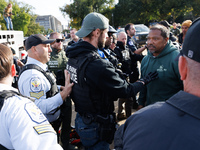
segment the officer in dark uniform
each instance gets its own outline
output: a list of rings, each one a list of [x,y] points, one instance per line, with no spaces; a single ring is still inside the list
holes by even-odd
[[[135,68],[135,62],[136,64],[139,59],[139,61],[142,60],[143,56],[144,55],[139,55],[132,52],[126,44],[127,42],[127,34],[124,32],[119,32],[117,35],[117,44],[115,49],[114,50],[120,63],[122,64],[121,67],[125,80],[126,79],[131,83],[135,82],[136,81],[135,78],[138,79],[139,73]],[[127,99],[121,98],[120,97],[118,107],[118,112],[117,119],[120,120],[128,118],[131,114],[131,110],[132,108],[133,102],[136,103],[135,100],[136,102],[135,98],[125,98]],[[123,112],[122,114],[123,108],[122,104],[125,103],[125,110],[126,114],[125,116]],[[136,67],[137,69],[137,66]]]
[[[56,39],[54,43],[50,45],[52,49],[50,61],[47,63],[48,67],[48,69],[54,73],[56,77],[56,81],[57,85],[61,85],[64,86],[65,80],[64,70],[65,70],[68,59],[65,54],[65,52],[63,49],[63,41],[62,36],[60,33],[56,32],[52,32],[50,35],[49,39]],[[58,134],[58,140],[60,136],[61,138],[61,144],[64,149],[64,150],[68,150],[71,126],[72,107],[71,100],[69,96],[66,101],[65,100],[61,106],[61,114],[59,120],[55,125],[57,129],[58,130],[61,125],[61,134],[61,135]],[[62,127],[61,124],[62,122]]]
[[[110,48],[111,44],[112,44],[116,45],[115,40],[116,40],[114,35],[113,34],[117,32],[113,27],[109,25],[108,36],[106,39],[105,43],[105,47],[100,49],[98,50],[100,51],[98,51],[101,57],[107,59],[108,60],[112,63],[114,67],[119,68],[120,66],[118,59],[117,61],[117,56],[113,49]],[[102,56],[101,52],[102,53],[103,51],[103,57]]]
[[[101,14],[93,12],[89,14],[85,17],[80,30],[76,34],[81,38],[83,38],[83,41],[76,44],[67,49],[66,53],[69,60],[68,59],[67,69],[70,73],[71,79],[73,81],[74,85],[72,92],[71,97],[75,104],[75,111],[77,111],[77,114],[75,122],[76,131],[77,131],[80,137],[82,143],[86,149],[100,150],[109,150],[109,143],[112,143],[113,138],[115,131],[116,124],[115,120],[114,107],[114,101],[119,97],[128,97],[135,96],[144,86],[146,84],[151,81],[157,77],[157,73],[152,73],[147,76],[149,77],[132,84],[130,84],[123,80],[109,61],[101,58],[97,52],[98,48],[101,48],[105,46],[105,42],[109,26],[109,22],[107,18]]]

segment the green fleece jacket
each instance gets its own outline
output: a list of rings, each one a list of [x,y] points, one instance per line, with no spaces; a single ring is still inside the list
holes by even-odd
[[[138,100],[139,104],[145,106],[160,101],[164,101],[168,99],[180,90],[183,90],[183,84],[181,80],[180,79],[180,75],[178,69],[178,63],[175,59],[179,53],[179,49],[178,51],[171,42],[169,40],[167,44],[161,53],[157,56],[156,57],[152,55],[153,54],[148,51],[148,55],[144,57],[141,64],[141,77],[147,76],[146,75],[150,72],[158,71],[158,76],[159,78],[149,83],[144,90],[140,92],[140,95]]]

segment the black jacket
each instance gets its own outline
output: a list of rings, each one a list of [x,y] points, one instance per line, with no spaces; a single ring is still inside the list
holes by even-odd
[[[87,66],[83,74],[84,74],[84,83],[90,88],[90,92],[91,98],[94,94],[97,95],[104,95],[108,101],[111,101],[113,106],[112,107],[110,111],[114,111],[114,107],[113,100],[116,100],[116,98],[125,98],[134,96],[143,88],[143,84],[139,82],[132,84],[127,83],[126,80],[122,79],[118,73],[116,71],[114,66],[107,60],[100,58],[99,58],[90,62]],[[80,61],[80,57],[81,59],[87,56],[89,54],[95,53],[93,54],[98,55],[97,48],[85,41],[83,41],[73,45],[66,50],[66,54],[69,59],[68,64],[70,61],[70,59],[75,59],[76,61]],[[80,86],[75,83],[71,94],[72,96],[72,100],[75,101],[75,110],[76,108],[76,102],[80,103],[73,99],[74,89],[75,86],[79,86],[79,89],[81,89]],[[94,93],[92,92],[91,91],[95,91]],[[101,101],[100,98],[99,101]]]

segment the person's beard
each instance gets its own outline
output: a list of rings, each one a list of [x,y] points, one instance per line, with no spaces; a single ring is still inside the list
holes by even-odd
[[[56,52],[60,52],[62,50],[62,46],[58,46],[58,45],[54,47],[52,48],[54,48],[58,51]]]
[[[102,32],[98,39],[98,48],[100,49],[105,47],[105,42],[102,37]]]

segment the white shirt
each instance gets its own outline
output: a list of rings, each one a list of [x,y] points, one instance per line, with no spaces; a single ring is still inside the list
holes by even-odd
[[[48,92],[50,90],[51,86],[50,82],[48,80],[44,75],[44,74],[39,71],[35,69],[28,69],[21,74],[18,83],[18,88],[21,94],[26,96],[31,97],[35,99],[35,103],[47,118],[49,122],[55,121],[59,116],[60,114],[60,110],[58,111],[53,115],[49,115],[49,113],[51,113],[57,108],[62,105],[63,101],[61,96],[60,93],[59,93],[52,97],[48,98],[46,98],[46,92]],[[37,65],[43,69],[44,70],[48,69],[47,68],[47,65],[40,62],[32,58],[28,57],[27,63],[25,64],[33,64]]]
[[[62,150],[61,146],[57,143],[57,138],[56,133],[43,114],[33,102],[26,98],[16,95],[5,100],[2,108],[0,112],[0,144],[7,148],[7,149],[24,150]],[[0,91],[7,90],[17,90],[7,85],[1,84],[0,84]]]

